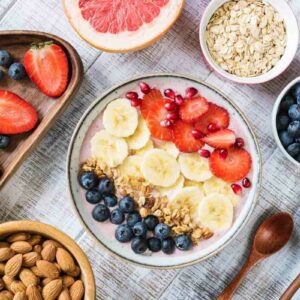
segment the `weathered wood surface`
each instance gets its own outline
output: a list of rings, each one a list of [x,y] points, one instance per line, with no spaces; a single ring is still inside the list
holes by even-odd
[[[190,299],[213,300],[233,277],[245,260],[253,232],[259,221],[268,215],[279,210],[284,210],[293,214],[296,222],[296,229],[291,242],[284,250],[256,267],[249,275],[235,295],[234,300],[277,300],[300,270],[300,187],[299,182],[300,170],[287,161],[277,148],[271,132],[271,113],[273,104],[281,89],[292,79],[300,75],[300,51],[291,66],[282,76],[269,83],[257,86],[243,86],[224,81],[211,73],[201,59],[198,38],[198,26],[203,9],[209,0],[187,0],[183,14],[174,27],[160,42],[145,50],[136,53],[122,55],[102,53],[92,48],[77,37],[64,17],[60,2],[56,0],[0,0],[0,30],[15,29],[29,29],[46,31],[59,35],[73,44],[82,57],[86,72],[82,87],[71,105],[50,131],[30,157],[26,161],[1,192],[0,197],[1,205],[0,212],[1,222],[12,219],[36,219],[52,224],[65,231],[77,241],[87,253],[92,263],[97,280],[97,299],[161,299],[165,300]],[[90,235],[85,233],[71,208],[67,194],[65,168],[67,148],[73,130],[81,115],[93,100],[108,87],[137,74],[154,72],[173,72],[191,74],[216,86],[237,103],[246,114],[254,127],[262,149],[264,165],[264,173],[263,186],[259,202],[248,225],[231,244],[216,256],[200,264],[180,270],[156,271],[140,268],[117,260],[101,250]],[[300,14],[300,1],[294,0],[290,3],[299,20]],[[299,293],[294,299],[300,299]]]

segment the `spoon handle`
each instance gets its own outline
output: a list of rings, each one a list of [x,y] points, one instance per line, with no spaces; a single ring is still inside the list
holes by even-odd
[[[300,287],[300,273],[295,280],[292,283],[281,297],[280,300],[290,300]]]

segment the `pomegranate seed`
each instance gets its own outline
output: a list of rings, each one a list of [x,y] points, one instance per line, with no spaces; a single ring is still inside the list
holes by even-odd
[[[126,94],[126,98],[130,100],[133,100],[138,98],[138,94],[135,92],[129,92]]]
[[[219,130],[219,127],[214,123],[210,123],[207,128],[209,132],[215,132]]]
[[[220,155],[223,160],[225,160],[226,159],[228,155],[228,151],[225,149],[220,149],[219,152]]]
[[[169,98],[174,99],[175,97],[175,92],[171,89],[167,89],[164,91],[164,95]]]
[[[177,95],[175,98],[175,103],[179,106],[183,104],[184,100],[184,99],[181,95]]]
[[[168,113],[166,117],[166,120],[177,120],[178,118],[178,114],[174,112],[170,113]]]
[[[139,85],[141,92],[145,94],[148,94],[151,90],[150,86],[146,83],[144,82],[140,82]]]
[[[164,120],[160,122],[160,125],[165,128],[168,128],[172,126],[173,125],[172,121],[168,120]]]
[[[143,100],[139,98],[135,98],[131,100],[130,99],[131,106],[136,107],[140,106],[142,101]]]
[[[237,138],[235,143],[235,147],[238,148],[243,148],[245,144],[245,143],[243,139],[244,138]]]
[[[198,152],[200,156],[205,158],[209,158],[211,154],[209,150],[204,149],[200,149]]]
[[[205,135],[200,131],[196,129],[193,129],[192,132],[193,137],[196,139],[200,139],[204,137]]]
[[[251,182],[248,178],[244,178],[242,181],[242,184],[244,188],[250,188],[251,186]]]
[[[238,195],[241,195],[242,193],[242,187],[238,184],[232,184],[231,187],[234,193]]]
[[[173,111],[177,109],[177,104],[173,101],[171,102],[169,102],[164,105],[164,106],[167,111]]]
[[[187,88],[186,92],[186,96],[187,98],[191,98],[197,95],[198,94],[198,90],[196,88],[192,87],[188,88]]]

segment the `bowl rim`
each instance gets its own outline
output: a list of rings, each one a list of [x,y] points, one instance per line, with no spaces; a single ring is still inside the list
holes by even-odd
[[[286,86],[282,91],[277,98],[273,107],[272,116],[272,127],[273,135],[277,144],[277,145],[281,151],[289,161],[290,161],[295,165],[299,167],[300,167],[300,162],[296,161],[286,150],[283,146],[279,138],[279,133],[277,129],[277,125],[276,122],[279,111],[279,107],[283,99],[283,98],[287,93],[295,84],[300,82],[300,76],[294,79],[288,84]]]
[[[222,69],[213,59],[206,48],[206,42],[204,38],[204,30],[207,28],[204,28],[204,19],[208,14],[210,9],[213,10],[212,15],[218,9],[212,9],[214,7],[216,0],[212,0],[207,6],[204,11],[201,18],[199,29],[199,37],[200,45],[202,52],[204,58],[207,64],[212,68],[214,72],[226,79],[236,83],[251,85],[260,84],[268,82],[274,79],[282,74],[289,67],[296,55],[298,48],[299,37],[300,35],[299,30],[299,26],[296,17],[289,4],[284,0],[280,0],[287,5],[287,9],[290,13],[289,19],[291,17],[297,30],[296,29],[297,34],[296,39],[294,43],[294,48],[292,53],[286,61],[285,65],[275,73],[269,78],[266,76],[273,68],[267,72],[258,76],[252,77],[240,77],[236,75],[231,74]],[[230,0],[224,0],[225,2]]]
[[[200,80],[193,76],[175,73],[153,73],[143,75],[135,76],[128,80],[120,82],[107,89],[98,97],[90,105],[80,119],[75,128],[71,139],[69,145],[66,164],[67,179],[68,183],[69,199],[74,210],[79,218],[80,222],[86,230],[96,241],[98,245],[99,245],[114,257],[127,263],[129,262],[137,266],[149,269],[162,270],[170,270],[179,269],[197,264],[215,255],[224,249],[228,244],[234,240],[248,222],[257,204],[261,189],[262,175],[262,155],[258,141],[250,123],[239,107],[228,97],[218,89],[204,81]],[[134,81],[141,80],[146,80],[153,77],[169,77],[186,79],[204,85],[213,90],[226,99],[242,117],[252,137],[258,156],[258,168],[257,189],[254,194],[253,201],[247,215],[240,226],[224,244],[214,251],[207,255],[198,259],[193,260],[189,262],[170,266],[156,266],[137,262],[119,255],[113,251],[99,240],[84,221],[75,203],[75,202],[71,186],[71,159],[74,142],[77,136],[79,130],[84,120],[97,104],[108,95],[120,87]]]
[[[51,225],[37,221],[25,220],[19,220],[17,221],[10,221],[0,224],[0,236],[4,236],[12,234],[18,232],[28,232],[42,235],[43,236],[55,240],[60,243],[73,255],[81,270],[81,277],[84,283],[85,289],[85,294],[84,299],[89,300],[96,299],[96,287],[94,274],[90,263],[86,255],[76,242],[70,237],[66,234],[60,230],[56,228]]]

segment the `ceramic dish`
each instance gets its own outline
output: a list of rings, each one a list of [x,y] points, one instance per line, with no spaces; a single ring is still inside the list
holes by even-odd
[[[237,106],[218,91],[212,87],[205,83],[187,76],[166,74],[159,74],[157,75],[149,75],[133,79],[116,86],[106,92],[93,103],[84,115],[78,125],[72,138],[69,149],[67,165],[69,187],[72,201],[77,212],[84,225],[93,235],[98,240],[100,244],[113,253],[126,260],[146,267],[167,268],[182,267],[196,263],[217,253],[232,240],[246,223],[250,216],[255,205],[259,190],[261,175],[261,158],[259,148],[253,132],[247,120]],[[89,152],[87,144],[90,138],[98,127],[97,118],[109,102],[119,97],[124,96],[127,91],[136,90],[139,82],[146,81],[150,86],[159,88],[161,90],[171,87],[176,87],[177,91],[183,93],[187,87],[193,86],[197,88],[203,96],[226,108],[235,121],[233,126],[239,127],[240,132],[247,142],[247,149],[251,154],[253,161],[252,170],[250,176],[252,183],[252,188],[247,192],[247,196],[243,200],[238,208],[239,212],[232,227],[224,235],[220,236],[216,235],[211,239],[201,242],[201,246],[196,246],[190,251],[180,253],[176,252],[169,256],[162,254],[152,254],[138,255],[131,251],[130,245],[119,243],[114,237],[114,231],[109,224],[95,222],[91,216],[91,208],[84,198],[84,194],[78,182],[78,176],[80,169],[80,164],[88,158]]]

